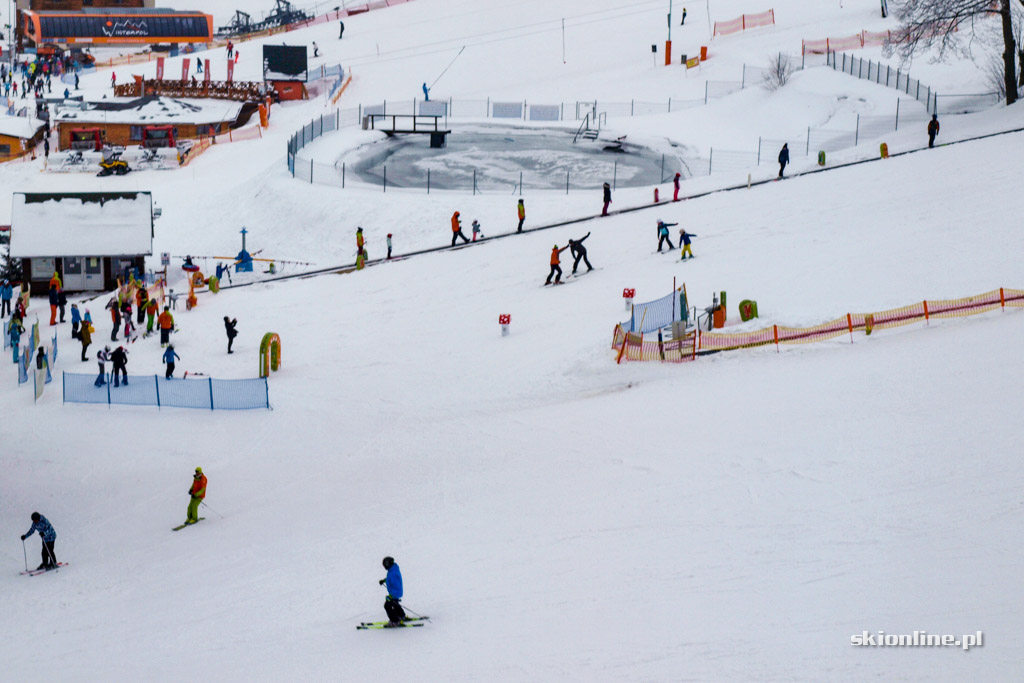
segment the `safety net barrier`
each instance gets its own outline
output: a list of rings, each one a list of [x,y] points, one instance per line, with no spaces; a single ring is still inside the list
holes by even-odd
[[[679,320],[684,312],[680,303],[677,299],[677,291],[650,302],[635,304],[631,307],[631,318],[620,325],[626,332],[649,333],[670,326],[673,322]]]
[[[811,343],[825,341],[856,332],[870,334],[874,331],[929,321],[933,318],[965,317],[1008,307],[1024,309],[1024,290],[1000,288],[979,295],[947,300],[927,300],[901,307],[873,313],[851,313],[815,326],[798,328],[777,325],[747,332],[727,333],[708,331],[697,331],[680,340],[683,345],[693,335],[694,356],[704,353],[744,349],[770,345]],[[630,331],[622,325],[617,325],[613,334],[612,349],[618,353],[618,359],[674,361],[676,353],[666,353],[669,342],[647,339],[643,333]]]
[[[658,330],[657,336],[648,336],[643,333],[628,332],[621,324],[614,326],[612,348],[617,353],[617,362],[630,361],[654,361],[680,363],[694,360],[696,356],[696,342],[697,334],[692,330],[677,338],[666,337],[664,330]]]
[[[270,408],[268,383],[266,378],[224,380],[211,378],[165,378],[158,375],[131,375],[115,384],[113,375],[108,373],[102,376],[81,374],[63,372],[63,402],[193,408],[216,410],[221,409],[237,410],[242,409]]]
[[[775,25],[774,12],[773,8],[764,12],[756,14],[744,14],[737,18],[731,20],[714,22],[713,37],[721,35],[729,35],[753,28],[772,25]]]

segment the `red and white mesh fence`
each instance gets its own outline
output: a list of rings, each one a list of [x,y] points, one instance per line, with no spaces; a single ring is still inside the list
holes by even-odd
[[[736,33],[753,28],[772,25],[775,25],[774,10],[771,9],[764,12],[756,14],[745,14],[735,19],[723,21],[718,21],[714,22],[713,36],[728,35]]]
[[[844,37],[837,37],[815,40],[802,40],[802,47],[803,54],[824,54],[830,52],[882,46],[891,39],[891,31],[872,32],[864,30],[860,33]]]

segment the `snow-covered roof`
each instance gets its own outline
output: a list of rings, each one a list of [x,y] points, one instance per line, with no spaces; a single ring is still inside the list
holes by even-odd
[[[133,98],[113,98],[86,102],[86,109],[62,108],[55,116],[56,122],[70,122],[159,125],[164,124],[202,124],[237,120],[243,104],[235,101],[214,99],[182,99],[154,96]]]
[[[150,255],[152,251],[153,224],[151,192],[113,192],[109,193],[70,193],[66,194],[14,193],[12,210],[10,253],[12,257],[118,256]]]
[[[22,139],[30,139],[44,126],[44,122],[33,118],[1,115],[0,118],[0,135],[15,137]]]

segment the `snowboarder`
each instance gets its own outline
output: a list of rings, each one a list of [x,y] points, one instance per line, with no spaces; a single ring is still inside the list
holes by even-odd
[[[339,20],[339,40],[343,38],[343,35],[345,28],[344,22]]]
[[[236,330],[237,319],[229,319],[228,316],[224,316],[224,323],[228,340],[228,348],[227,353],[233,353],[232,348],[233,340],[238,334]]]
[[[425,81],[422,85],[422,90],[424,94],[424,97],[425,101],[429,101],[429,89],[426,84]]]
[[[314,58],[318,58],[319,49],[316,42],[314,41],[313,40],[312,44],[314,52]]]
[[[163,361],[166,365],[165,379],[172,379],[175,368],[175,359],[181,359],[174,350],[173,344],[169,344],[163,355]]]
[[[98,387],[106,384],[105,371],[105,364],[110,358],[110,346],[105,346],[103,350],[99,351],[96,358],[98,363],[99,373],[94,385]]]
[[[673,201],[679,201],[679,194],[681,177],[681,173],[677,172],[674,177],[673,182],[674,192],[673,197]]]
[[[560,254],[570,247],[567,246],[559,249],[556,243],[553,247],[550,259],[550,265],[551,269],[547,278],[545,285],[551,284],[553,275],[555,278],[554,283],[559,285],[562,272],[560,265]]]
[[[13,295],[13,288],[8,280],[5,278],[0,286],[0,319],[6,317],[11,311],[11,302]]]
[[[189,490],[190,500],[187,513],[186,525],[197,523],[199,521],[198,512],[199,505],[205,497],[207,485],[207,479],[203,473],[201,467],[196,467],[192,485]]]
[[[387,252],[387,259],[392,259],[392,234],[388,233],[386,238]]]
[[[526,214],[524,203],[524,201],[521,197],[518,201],[517,212],[519,221],[518,223],[517,232],[522,232]]]
[[[94,331],[94,327],[92,325],[91,315],[88,309],[86,310],[79,337],[82,345],[81,361],[85,362],[89,359],[86,354],[88,346],[91,345],[91,336]]]
[[[76,303],[71,304],[72,339],[80,339],[79,328],[81,324],[81,315]]]
[[[778,160],[780,167],[778,178],[783,178],[785,166],[789,163],[790,157],[788,147],[788,143],[785,142],[778,156]]]
[[[927,128],[929,142],[928,147],[933,148],[935,138],[938,134],[940,129],[940,125],[937,118],[937,114],[933,114],[932,118],[929,122]]]
[[[451,219],[452,233],[453,233],[451,246],[455,246],[458,238],[462,238],[464,243],[469,243],[469,239],[465,237],[461,230],[461,222],[459,218],[460,214],[458,211],[455,211]]]
[[[574,258],[572,273],[575,276],[579,264],[581,260],[587,265],[588,272],[594,269],[587,258],[587,249],[583,246],[583,242],[592,234],[589,231],[586,235],[578,240],[569,239],[569,245],[571,254]]]
[[[112,372],[114,383],[114,387],[119,387],[119,372],[123,379],[123,385],[128,386],[128,378],[126,369],[127,357],[128,353],[123,346],[118,346],[116,350],[110,354],[110,359],[113,364],[113,368]]]
[[[606,181],[603,185],[603,207],[601,215],[606,217],[608,214],[608,209],[611,202],[612,204],[611,191],[611,187]]]
[[[399,567],[391,556],[383,558],[382,564],[388,575],[379,581],[379,585],[385,585],[388,593],[384,605],[389,621],[391,625],[401,624],[406,619],[406,614],[400,603],[404,593],[401,573]]]
[[[31,516],[32,524],[28,532],[21,536],[21,540],[23,541],[34,533],[38,531],[42,541],[42,562],[37,569],[52,569],[57,567],[57,561],[54,548],[56,537],[56,532],[46,518],[37,512],[33,512]]]
[[[691,260],[694,256],[691,250],[691,237],[696,237],[697,235],[693,233],[689,233],[682,227],[679,232],[682,245],[681,260],[686,260],[688,253]]]
[[[661,252],[663,243],[668,243],[669,251],[675,248],[672,244],[669,235],[668,228],[679,224],[675,223],[666,223],[659,219],[657,222],[657,233],[659,238],[658,245],[658,252]]]
[[[474,219],[472,223],[472,241],[476,242],[479,237],[483,237],[480,225],[478,220]]]
[[[169,311],[169,308],[166,304],[163,311],[158,318],[158,324],[160,329],[161,339],[161,346],[162,348],[167,346],[169,342],[169,336],[174,326],[174,320]]]

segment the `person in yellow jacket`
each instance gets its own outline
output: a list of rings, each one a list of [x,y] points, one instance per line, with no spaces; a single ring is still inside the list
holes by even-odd
[[[198,508],[202,500],[205,498],[207,486],[207,478],[203,473],[201,467],[196,467],[194,477],[193,483],[189,490],[190,498],[190,503],[188,507],[186,525],[195,523],[199,521]]]
[[[55,287],[59,291],[63,289],[62,282],[58,272],[55,270],[49,282],[49,288]]]

